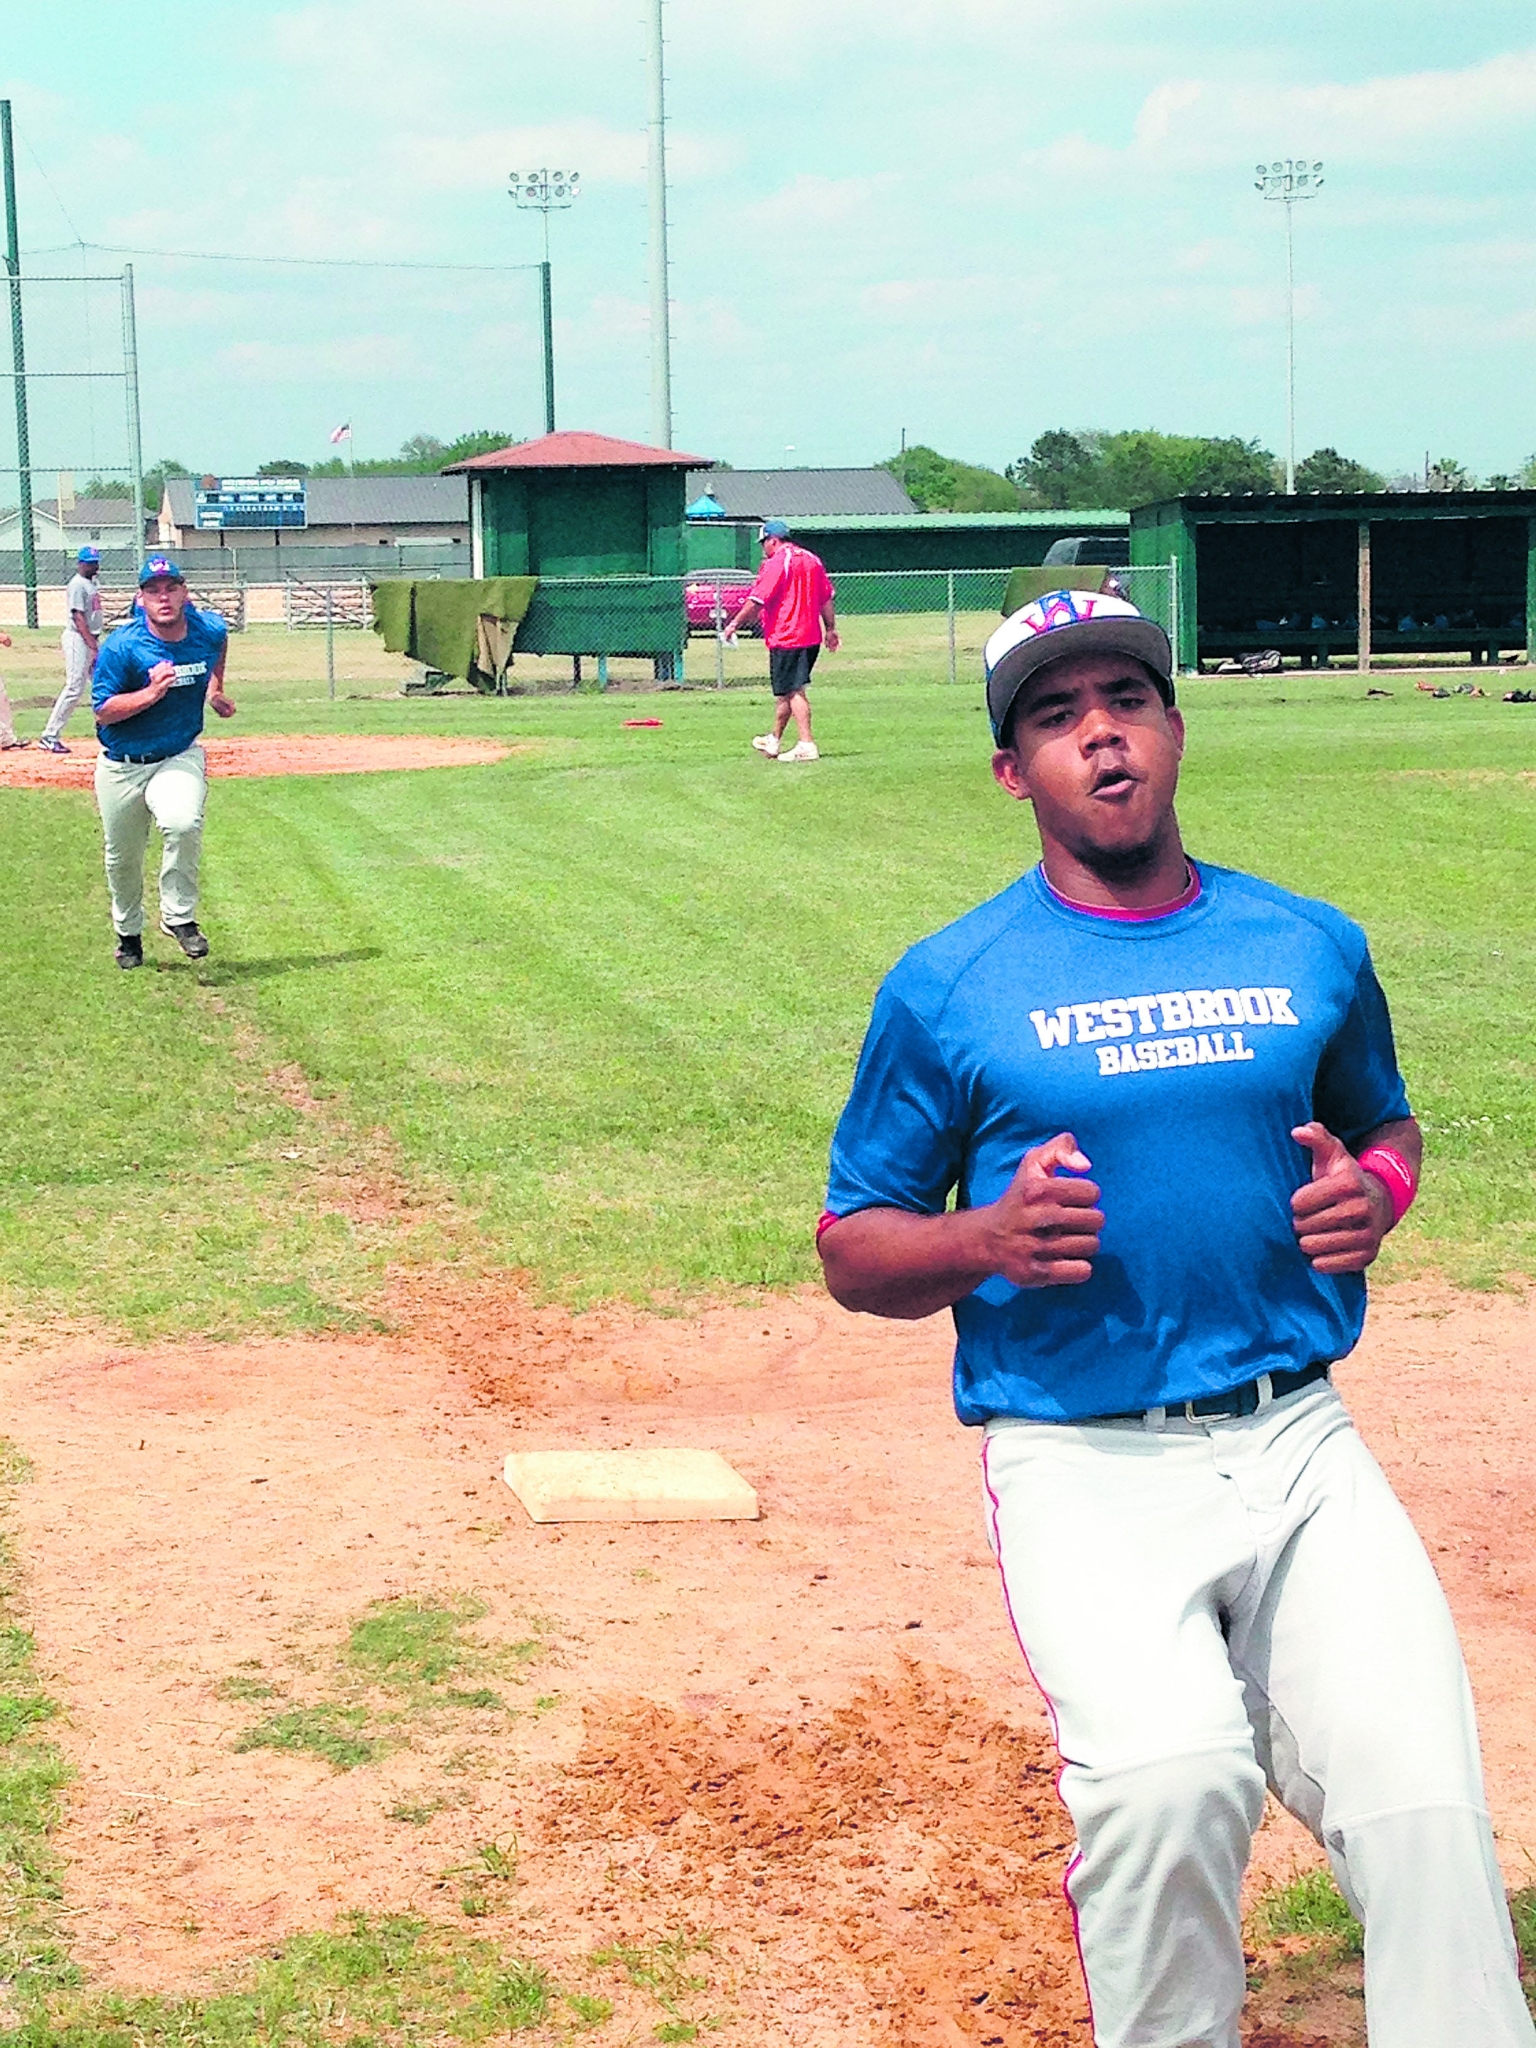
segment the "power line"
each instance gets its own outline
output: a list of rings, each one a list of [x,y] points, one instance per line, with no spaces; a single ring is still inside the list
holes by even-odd
[[[21,139],[39,174],[54,200],[75,238],[75,245],[83,246],[77,224],[71,215],[26,132],[21,130]]]
[[[540,268],[538,264],[479,264],[380,259],[290,257],[219,252],[154,249],[125,245],[104,244],[81,240],[76,243],[26,250],[28,256],[58,253],[74,247],[104,253],[179,261],[291,267],[358,268],[397,271],[464,272],[499,274],[523,273]]]

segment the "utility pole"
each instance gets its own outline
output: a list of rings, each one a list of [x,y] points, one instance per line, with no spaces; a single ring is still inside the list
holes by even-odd
[[[514,171],[509,175],[509,191],[519,208],[538,210],[543,214],[544,255],[539,267],[540,275],[545,413],[545,429],[548,434],[556,430],[551,256],[549,212],[568,208],[579,194],[581,176],[575,171],[539,169],[521,173]]]
[[[1282,202],[1285,210],[1287,285],[1287,430],[1286,495],[1295,495],[1295,355],[1293,213],[1295,201],[1312,198],[1324,182],[1322,161],[1289,159],[1256,166],[1255,187],[1263,199]]]
[[[11,101],[0,101],[0,152],[2,156],[7,239],[6,265],[10,298],[12,378],[15,401],[22,564],[26,598],[26,624],[33,630],[38,626],[38,599],[30,460],[30,444],[24,344],[24,328],[15,181]]]
[[[666,183],[663,0],[650,0],[648,19],[649,122],[648,127],[648,162],[651,328],[651,403],[653,443],[664,448],[672,447],[672,421]]]

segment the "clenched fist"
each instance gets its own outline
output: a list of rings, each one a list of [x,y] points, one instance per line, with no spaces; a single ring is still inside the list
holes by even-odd
[[[995,1255],[995,1270],[1018,1286],[1030,1288],[1080,1284],[1091,1278],[1091,1261],[1098,1253],[1104,1216],[1098,1205],[1101,1190],[1090,1180],[1074,1177],[1089,1171],[1090,1163],[1070,1133],[1061,1133],[1026,1153],[1007,1191],[987,1210],[989,1247]]]
[[[1391,1201],[1380,1179],[1362,1169],[1339,1138],[1315,1120],[1292,1130],[1292,1138],[1312,1154],[1312,1179],[1292,1196],[1293,1223],[1299,1246],[1318,1273],[1337,1274],[1363,1271],[1374,1261],[1393,1219]]]

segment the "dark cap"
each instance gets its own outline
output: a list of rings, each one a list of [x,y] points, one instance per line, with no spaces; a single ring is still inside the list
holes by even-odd
[[[185,583],[184,573],[173,559],[163,554],[154,554],[146,560],[137,579],[139,587],[143,587],[152,580],[162,578]]]

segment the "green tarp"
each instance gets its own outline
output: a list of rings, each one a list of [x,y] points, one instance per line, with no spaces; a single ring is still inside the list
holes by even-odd
[[[414,583],[403,580],[391,580],[371,585],[374,630],[381,634],[385,651],[400,654],[408,652],[411,639]]]
[[[481,644],[479,620],[484,617],[515,626],[524,618],[538,582],[534,577],[501,577],[484,579],[389,580],[372,585],[375,630],[381,633],[386,651],[403,653],[425,665],[486,688],[498,679],[484,676],[475,660]]]

